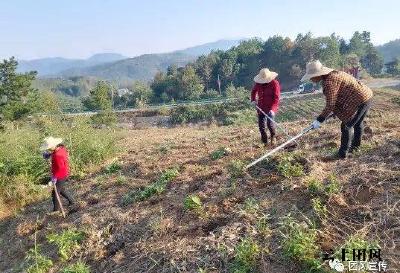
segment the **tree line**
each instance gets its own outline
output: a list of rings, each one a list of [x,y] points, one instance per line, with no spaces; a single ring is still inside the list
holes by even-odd
[[[371,42],[369,32],[365,31],[361,32],[356,31],[348,42],[335,34],[324,37],[313,37],[311,33],[299,34],[295,40],[278,35],[269,38],[265,42],[258,38],[243,41],[237,46],[225,51],[215,51],[206,56],[201,56],[194,62],[180,68],[172,66],[168,68],[167,72],[158,72],[151,83],[155,101],[162,102],[174,100],[199,99],[204,97],[227,96],[226,91],[233,86],[248,89],[253,85],[253,78],[261,68],[266,67],[279,73],[278,78],[284,89],[292,88],[298,85],[301,77],[305,71],[305,64],[312,60],[318,59],[327,66],[337,69],[344,70],[357,66],[361,67],[368,73],[372,75],[379,75],[383,67],[383,59]]]
[[[367,73],[374,76],[381,74],[383,66],[383,59],[371,42],[369,32],[365,31],[361,32],[356,31],[348,42],[334,33],[329,36],[315,37],[310,33],[300,34],[293,40],[287,37],[277,35],[269,38],[265,41],[255,38],[243,41],[238,45],[226,51],[216,50],[207,55],[200,56],[197,60],[183,67],[169,66],[166,72],[158,72],[150,83],[134,82],[130,84],[111,84],[104,81],[93,82],[80,78],[72,79],[73,89],[64,84],[60,85],[74,96],[79,93],[79,86],[85,87],[85,96],[81,97],[79,105],[82,109],[110,111],[114,108],[123,107],[136,107],[148,104],[211,98],[247,96],[248,90],[253,84],[253,78],[261,68],[267,67],[279,74],[278,78],[283,88],[288,89],[296,87],[305,71],[305,66],[308,61],[318,59],[327,66],[338,69],[344,70],[354,67],[361,67]],[[55,112],[60,110],[67,102],[64,96],[61,100],[51,92],[39,92],[32,84],[36,77],[36,72],[22,73],[17,73],[16,69],[18,64],[14,57],[0,63],[0,119],[14,120],[35,112]],[[396,72],[397,62],[390,72]],[[117,92],[122,88],[127,91],[121,94]]]

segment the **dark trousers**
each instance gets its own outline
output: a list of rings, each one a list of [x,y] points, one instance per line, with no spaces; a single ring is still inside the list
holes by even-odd
[[[342,122],[341,127],[341,145],[339,151],[339,155],[345,156],[350,148],[351,151],[357,149],[360,147],[364,126],[364,119],[368,112],[372,103],[371,99],[364,104],[360,105],[354,117],[350,121],[346,123]],[[353,133],[353,128],[354,130],[354,136]]]
[[[61,180],[56,182],[57,191],[60,197],[60,202],[61,200],[61,196],[68,200],[68,201],[70,205],[74,204],[74,201],[71,195],[67,192],[65,188],[65,184],[68,180],[66,178],[65,180]],[[54,209],[54,211],[56,211],[60,210],[60,207],[54,190],[53,188],[52,194],[52,198]]]
[[[269,119],[263,114],[262,113],[258,113],[258,120],[259,130],[261,135],[261,139],[263,143],[267,143],[268,142],[268,138],[265,129],[265,119],[267,119],[267,126],[271,136],[271,138],[274,138],[276,133],[275,128],[275,123],[273,122]],[[274,119],[274,115],[267,114],[269,115],[267,116],[273,120]]]

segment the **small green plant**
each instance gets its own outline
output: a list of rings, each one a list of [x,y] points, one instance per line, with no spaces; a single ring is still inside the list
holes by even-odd
[[[123,206],[127,206],[134,203],[135,202],[135,198],[137,193],[137,191],[133,190],[135,191],[129,191],[128,193],[124,194],[121,200],[121,205]]]
[[[271,234],[271,230],[268,224],[268,215],[263,215],[257,219],[256,228],[259,233],[265,238],[265,237],[269,237]]]
[[[178,169],[172,168],[167,170],[161,175],[159,179],[142,189],[129,192],[123,196],[122,201],[122,206],[126,206],[135,202],[139,201],[143,201],[149,198],[154,195],[159,195],[165,191],[167,184],[177,177],[179,173]]]
[[[289,153],[288,155],[282,156],[277,167],[279,173],[286,178],[300,177],[300,176],[304,175],[304,167],[300,163],[296,162],[294,158]]]
[[[323,185],[321,181],[315,178],[310,178],[312,179],[308,180],[308,191],[309,191],[311,195],[317,195],[323,192],[324,190]]]
[[[341,260],[342,258],[342,249],[350,250],[349,251],[350,253],[348,254],[349,256],[345,258],[351,259],[351,254],[352,256],[351,250],[354,249],[365,249],[367,254],[368,252],[369,254],[370,249],[381,249],[377,241],[366,241],[364,237],[360,235],[351,235],[345,242],[335,253],[335,257],[336,257]]]
[[[61,273],[90,273],[90,268],[83,262],[80,261],[76,263],[68,266],[61,271]]]
[[[84,232],[78,230],[73,228],[68,228],[70,229],[65,230],[59,234],[51,234],[47,236],[48,242],[50,243],[54,243],[58,248],[58,252],[60,256],[63,261],[69,260],[77,249],[79,249],[80,243],[84,240],[85,236]]]
[[[256,214],[259,210],[259,203],[255,198],[251,197],[250,197],[246,199],[244,204],[243,209],[246,213],[251,214]]]
[[[313,228],[303,223],[299,223],[294,220],[291,216],[287,216],[281,224],[283,239],[282,244],[283,250],[285,256],[299,262],[311,272],[315,272],[321,268],[321,262],[319,258],[319,248],[317,244],[317,231]]]
[[[339,183],[337,178],[334,174],[330,174],[328,178],[328,183],[325,188],[325,191],[327,194],[329,196],[333,194],[337,194],[340,192],[341,188],[340,183]]]
[[[250,238],[245,238],[235,247],[234,256],[234,262],[232,268],[232,272],[237,273],[248,273],[255,272],[256,263],[261,253],[261,249],[257,242]]]
[[[30,264],[26,270],[27,273],[47,273],[53,265],[53,262],[47,257],[41,254],[40,246],[35,244],[35,246],[28,251],[26,259],[29,264]]]
[[[325,220],[327,217],[327,213],[328,211],[326,205],[323,204],[320,198],[315,198],[313,199],[312,200],[312,205],[313,209],[316,214],[321,220]]]
[[[113,161],[112,163],[107,166],[106,167],[104,171],[105,173],[109,174],[113,174],[119,172],[122,168],[121,164],[117,161]]]
[[[210,154],[210,158],[213,160],[216,160],[221,158],[231,153],[231,150],[229,148],[223,147],[219,147],[218,149],[214,151]]]
[[[127,180],[125,176],[121,175],[119,175],[116,180],[116,183],[119,185],[123,185],[125,184]]]
[[[228,171],[231,177],[234,178],[242,177],[244,174],[245,164],[243,161],[239,160],[232,160],[228,166]]]
[[[166,155],[170,150],[170,146],[163,144],[165,145],[161,145],[158,149],[158,150],[161,154]]]
[[[199,210],[202,208],[202,204],[201,200],[198,196],[194,195],[188,195],[184,200],[184,206],[185,210]]]

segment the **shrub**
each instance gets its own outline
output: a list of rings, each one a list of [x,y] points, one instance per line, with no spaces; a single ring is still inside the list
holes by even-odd
[[[201,200],[198,196],[194,195],[189,195],[191,196],[187,196],[184,201],[184,206],[185,210],[199,210],[202,208],[202,204]]]
[[[58,248],[58,252],[62,260],[65,261],[70,259],[74,253],[79,247],[80,243],[84,240],[85,236],[85,234],[81,231],[79,231],[73,228],[72,228],[65,230],[59,234],[51,234],[47,236],[47,239],[49,243],[54,243]]]
[[[117,118],[114,112],[110,111],[101,111],[91,117],[91,120],[94,125],[96,125],[101,126],[99,125],[113,126],[117,122]]]
[[[90,273],[90,268],[84,263],[79,261],[79,262],[76,263],[68,266],[60,272],[63,273]]]
[[[175,108],[171,110],[171,122],[174,124],[193,123],[193,122],[217,120],[224,124],[227,124],[226,120],[227,121],[232,113],[242,109],[245,109],[249,107],[248,100],[246,99],[241,99],[237,100],[228,102],[193,106],[195,105],[183,105]]]

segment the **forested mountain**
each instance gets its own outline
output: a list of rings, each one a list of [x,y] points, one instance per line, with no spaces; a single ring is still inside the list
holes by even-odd
[[[181,67],[201,55],[206,55],[215,50],[227,50],[233,46],[238,45],[241,40],[220,40],[218,41],[204,44],[169,53],[159,54],[147,54],[131,58],[128,58],[120,54],[114,53],[102,53],[96,54],[87,59],[70,59],[59,57],[38,59],[34,60],[18,60],[18,72],[38,71],[38,77],[61,76],[80,76],[89,75],[106,79],[145,80],[151,79],[158,70],[165,71],[168,66],[174,64]],[[139,65],[144,69],[137,69]]]
[[[221,40],[214,42],[205,44],[181,50],[175,51],[171,53],[155,54],[146,54],[139,56],[110,63],[102,64],[95,66],[80,68],[74,68],[61,72],[60,75],[65,77],[76,76],[91,76],[109,80],[120,81],[125,82],[135,80],[142,80],[146,81],[152,79],[157,72],[161,71],[165,72],[169,66],[173,65],[177,67],[185,66],[188,63],[195,60],[199,56],[208,54],[215,50],[227,50],[239,44],[240,40]]]
[[[86,67],[115,61],[128,58],[122,55],[114,53],[99,53],[101,54],[96,54],[91,57],[87,59],[70,59],[58,57],[38,59],[26,61],[27,60],[18,60],[18,72],[37,71],[39,76],[53,76],[65,70],[73,68],[73,67],[78,68]]]
[[[125,59],[111,63],[107,63],[89,67],[81,68],[74,68],[61,72],[60,75],[64,77],[79,76],[91,76],[104,79],[117,81],[148,80],[152,79],[158,71],[166,71],[169,65],[183,66],[190,62],[195,60],[196,56],[179,53],[167,53],[163,54],[147,54],[132,58]]]
[[[391,41],[382,45],[377,47],[377,50],[383,55],[384,59],[385,62],[389,62],[395,59],[396,58],[400,58],[400,39],[396,39],[396,40]]]
[[[237,46],[225,51],[214,51],[208,55],[199,57],[195,62],[189,64],[182,68],[170,67],[166,73],[157,73],[151,85],[154,93],[153,97],[161,101],[195,99],[216,95],[219,88],[218,83],[221,83],[222,95],[230,96],[235,87],[244,87],[248,89],[253,85],[253,78],[261,68],[267,67],[279,74],[278,78],[283,89],[289,89],[297,86],[305,70],[306,63],[312,60],[319,59],[324,65],[341,70],[345,70],[359,65],[370,75],[380,74],[383,67],[383,59],[372,44],[370,40],[370,33],[366,31],[360,32],[356,31],[349,42],[334,34],[322,37],[313,37],[311,33],[300,34],[293,40],[287,37],[277,36],[271,37],[265,41],[256,38],[244,41]]]

